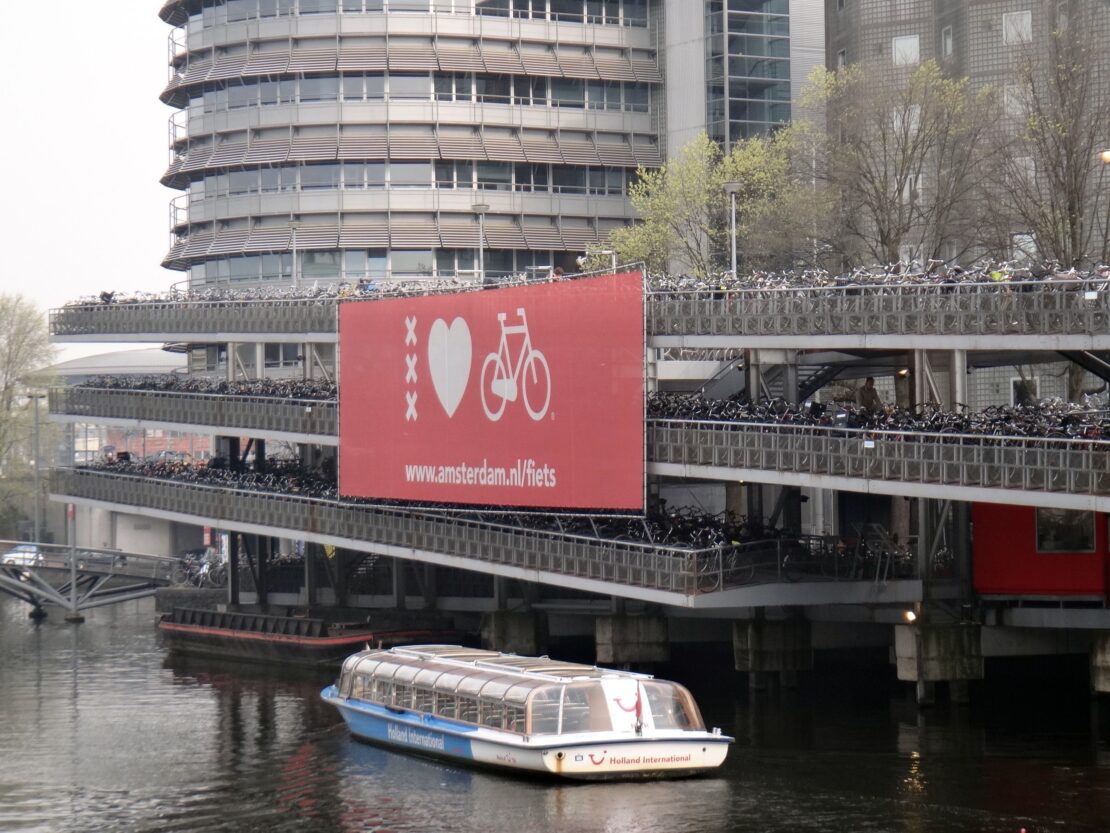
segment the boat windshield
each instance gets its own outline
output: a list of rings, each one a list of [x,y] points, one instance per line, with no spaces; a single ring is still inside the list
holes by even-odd
[[[652,680],[642,682],[641,686],[645,696],[654,729],[704,730],[704,724],[698,709],[690,693],[681,685],[665,681]]]

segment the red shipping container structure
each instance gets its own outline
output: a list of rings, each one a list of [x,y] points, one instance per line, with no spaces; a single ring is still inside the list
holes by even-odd
[[[975,503],[972,511],[974,588],[977,593],[989,595],[1070,596],[1105,596],[1108,585],[1107,574],[1110,569],[1110,554],[1108,550],[1107,516],[1101,513],[981,503]]]
[[[594,508],[642,510],[644,499],[644,321],[642,274],[626,274],[422,297],[348,301],[340,305],[340,413],[339,486],[344,496],[420,501],[575,509]]]

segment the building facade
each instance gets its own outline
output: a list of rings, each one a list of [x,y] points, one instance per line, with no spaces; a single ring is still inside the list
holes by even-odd
[[[172,243],[163,265],[187,273],[191,284],[429,276],[475,279],[481,265],[490,277],[574,267],[575,257],[633,218],[627,197],[638,168],[659,166],[667,153],[704,129],[723,142],[770,129],[790,119],[790,101],[812,55],[820,56],[820,17],[813,2],[729,0],[727,12],[717,0],[204,0],[175,0],[164,5],[160,16],[175,27],[170,38],[170,79],[161,98],[176,110],[170,121],[171,162],[162,182],[183,192],[171,205]],[[790,31],[797,7],[801,33]]]

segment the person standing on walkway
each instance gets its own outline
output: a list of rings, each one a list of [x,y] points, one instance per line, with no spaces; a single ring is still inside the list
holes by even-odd
[[[857,392],[857,403],[866,410],[873,413],[880,411],[883,407],[883,403],[875,387],[875,381],[873,377],[867,377],[863,386],[860,387]]]

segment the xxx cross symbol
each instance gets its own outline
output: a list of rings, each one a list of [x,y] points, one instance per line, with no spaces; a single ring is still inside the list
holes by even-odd
[[[407,332],[405,339],[405,345],[413,345],[417,344],[416,328],[417,322],[417,318],[414,316],[404,318]]]
[[[406,383],[417,383],[417,374],[416,369],[418,358],[417,354],[407,354],[405,358],[407,370],[405,379]]]
[[[406,421],[416,421],[417,419],[416,403],[418,394],[412,391],[408,391],[405,395],[407,405],[405,417]]]

